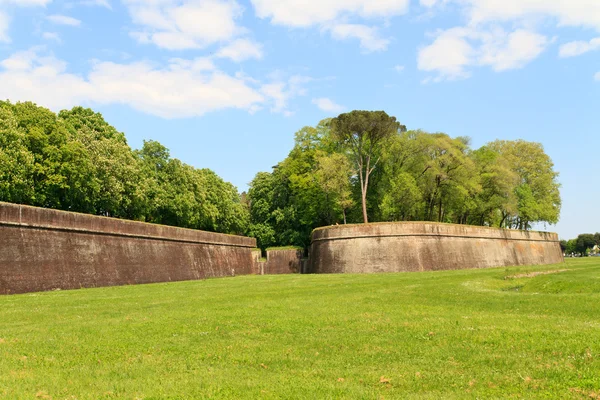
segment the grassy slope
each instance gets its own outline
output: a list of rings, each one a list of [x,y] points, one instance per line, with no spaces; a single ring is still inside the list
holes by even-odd
[[[535,267],[426,273],[369,275],[253,276],[189,282],[109,288],[0,297],[0,398],[96,399],[101,398],[397,398],[588,398],[600,393],[600,259],[584,259],[553,267]],[[503,279],[508,276],[534,271],[568,268],[566,272],[529,278]]]

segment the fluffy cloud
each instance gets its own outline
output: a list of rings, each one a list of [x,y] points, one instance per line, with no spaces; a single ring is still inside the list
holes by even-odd
[[[262,58],[263,54],[261,45],[243,37],[242,39],[237,39],[220,49],[217,53],[217,57],[224,58],[228,58],[236,62],[240,62],[250,58],[258,59]]]
[[[467,0],[470,5],[468,12],[472,21],[477,23],[481,22],[498,21],[512,21],[520,19],[542,17],[548,17],[556,19],[560,26],[578,26],[589,27],[600,30],[600,3],[596,0],[570,0],[566,1],[556,0],[551,1],[529,0]]]
[[[255,8],[257,16],[261,18],[268,18],[275,24],[296,27],[307,27],[333,21],[345,16],[354,15],[366,18],[379,17],[389,17],[403,14],[408,11],[409,0],[326,0],[316,1],[294,0],[250,0]]]
[[[510,22],[520,20],[532,21],[539,18],[553,18],[559,26],[566,26],[589,27],[600,30],[600,3],[596,0],[550,0],[546,1],[540,0],[420,0],[421,5],[431,8],[449,3],[455,3],[463,8],[471,25],[490,22]]]
[[[560,57],[564,58],[578,56],[588,52],[600,49],[600,37],[592,39],[588,42],[582,41],[575,41],[567,43],[561,46],[559,52]]]
[[[245,31],[237,25],[237,19],[242,15],[242,9],[234,0],[186,0],[182,1],[170,0],[126,0],[133,21],[143,29],[132,33],[132,36],[143,43],[153,43],[162,48],[173,50],[196,48],[203,48],[215,43],[227,41]]]
[[[487,34],[483,36],[483,44],[480,49],[479,63],[482,65],[489,65],[496,71],[502,71],[521,68],[539,56],[546,48],[550,41],[545,36],[525,30],[519,29],[507,35],[502,31],[495,32],[491,34]]]
[[[97,6],[106,8],[112,11],[112,7],[108,0],[81,0],[78,4],[86,6]]]
[[[51,15],[46,17],[49,21],[55,24],[62,25],[72,26],[77,27],[81,25],[81,21],[75,18],[63,15]]]
[[[421,5],[434,9],[449,3],[453,3],[462,8],[466,17],[465,26],[453,28],[437,34],[434,42],[422,49],[419,54],[419,65],[422,70],[439,72],[436,80],[447,78],[458,78],[468,76],[470,72],[467,67],[487,65],[497,71],[520,68],[539,56],[552,41],[535,30],[537,26],[555,25],[559,27],[568,26],[600,29],[600,2],[595,0],[544,1],[535,0],[420,0]],[[589,42],[573,42],[563,45],[560,50],[560,57],[568,57],[585,53],[600,47],[600,40],[595,39]],[[511,27],[507,34],[501,27]],[[455,52],[442,44],[448,44]]]
[[[0,84],[4,97],[16,101],[30,100],[56,110],[83,104],[125,104],[140,111],[165,118],[195,117],[216,110],[234,108],[252,112],[263,107],[269,107],[276,112],[289,113],[287,106],[291,98],[302,93],[301,84],[307,81],[307,77],[293,77],[285,81],[272,82],[265,84],[239,76],[231,76],[216,68],[210,59],[204,58],[190,60],[173,59],[164,67],[158,67],[147,62],[138,62],[123,64],[108,62],[96,62],[86,76],[79,75],[67,72],[67,63],[50,56],[42,56],[39,48],[14,54],[0,62]]]
[[[378,32],[377,28],[370,27],[365,25],[357,24],[338,24],[331,27],[331,33],[333,38],[340,40],[352,38],[360,40],[360,45],[362,49],[368,52],[381,51],[386,50],[390,41],[387,39],[381,38]]]
[[[468,35],[468,30],[464,28],[454,28],[441,32],[431,45],[419,50],[418,57],[418,69],[425,71],[439,73],[438,80],[445,78],[452,79],[465,78],[469,76],[464,68],[473,63],[475,51],[466,39]]]
[[[368,52],[386,50],[390,40],[380,36],[377,28],[360,23],[348,23],[349,19],[387,18],[404,14],[408,11],[409,0],[325,0],[308,2],[304,0],[251,0],[258,17],[268,19],[274,24],[287,26],[295,28],[305,28],[313,26],[320,26],[324,31],[329,31],[334,39],[343,40],[352,38],[359,40],[361,48]]]
[[[468,67],[481,66],[489,66],[496,71],[502,71],[521,68],[539,56],[545,49],[550,41],[544,36],[536,33],[521,29],[508,33],[501,29],[485,31],[464,27],[466,28],[453,28],[440,32],[432,44],[419,50],[418,59],[418,68],[423,71],[436,72],[437,76],[432,80],[437,81],[445,79],[458,79],[470,77]]]
[[[342,105],[337,104],[330,99],[328,98],[314,98],[316,99],[312,99],[312,103],[314,104],[320,109],[325,112],[338,113],[344,110],[345,107],[341,106]]]
[[[288,109],[289,100],[298,96],[302,96],[306,95],[306,90],[303,86],[313,80],[312,78],[300,75],[295,75],[285,80],[278,72],[272,78],[272,82],[264,85],[261,88],[261,93],[273,100],[270,108],[271,112],[282,113],[288,117],[294,113]]]
[[[600,71],[596,73],[594,77],[595,80],[600,82]]]

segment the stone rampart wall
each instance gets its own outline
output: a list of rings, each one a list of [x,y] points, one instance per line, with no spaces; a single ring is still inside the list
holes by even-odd
[[[254,251],[252,252],[254,266],[253,269],[259,274],[289,274],[302,273],[303,251],[300,249],[266,249],[266,258],[262,260],[260,250]]]
[[[316,273],[361,273],[384,272],[424,271],[495,267],[503,266],[553,264],[564,261],[557,235],[552,233],[510,230],[482,227],[421,222],[406,222],[404,223],[381,223],[362,225],[344,225],[321,228],[314,231],[312,237],[310,271]]]
[[[0,294],[20,293],[47,290],[189,280],[256,273],[251,253],[257,240],[250,238],[115,219],[4,203],[0,203]]]

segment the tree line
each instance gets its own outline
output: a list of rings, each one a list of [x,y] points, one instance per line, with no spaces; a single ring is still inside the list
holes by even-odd
[[[317,126],[303,128],[295,134],[295,144],[289,155],[269,172],[259,172],[251,183],[247,198],[250,212],[249,234],[257,238],[261,246],[292,244],[305,247],[309,245],[311,231],[318,226],[346,223],[393,221],[429,221],[520,229],[530,229],[534,223],[557,223],[561,207],[560,188],[552,161],[541,144],[518,140],[498,140],[472,150],[469,137],[451,137],[444,133],[430,133],[420,130],[409,130],[384,112],[354,111],[321,121]]]
[[[155,141],[145,141],[141,150],[131,150],[124,135],[106,122],[100,114],[81,107],[56,113],[28,102],[15,104],[0,100],[0,201],[99,215],[226,233],[246,234],[250,215],[236,188],[208,169],[197,169],[171,157],[167,148]]]
[[[560,242],[561,248],[564,254],[570,256],[574,255],[585,256],[596,246],[600,246],[600,233],[593,234],[580,234],[577,238],[569,240],[561,240]]]
[[[394,118],[381,111],[354,111],[303,128],[295,134],[295,144],[288,156],[269,172],[259,172],[250,183],[248,193],[241,193],[230,183],[224,181],[211,170],[194,168],[170,156],[168,149],[156,141],[145,141],[140,150],[131,149],[122,133],[106,122],[100,113],[80,107],[56,113],[28,102],[15,104],[0,100],[0,201],[219,232],[256,237],[261,247],[294,245],[308,247],[313,228],[345,223],[418,220],[525,229],[538,222],[557,223],[561,202],[557,177],[552,162],[539,143],[498,140],[472,150],[469,138],[407,129]]]

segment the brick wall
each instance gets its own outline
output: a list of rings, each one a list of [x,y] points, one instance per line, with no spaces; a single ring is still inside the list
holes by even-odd
[[[189,280],[256,273],[251,253],[256,246],[256,239],[243,237],[73,213],[4,203],[0,203],[0,294],[20,293],[47,290]]]
[[[382,223],[354,225],[342,225],[316,229],[312,236],[310,271],[316,273],[361,273],[384,272],[425,271],[492,267],[518,265],[532,265],[560,263],[564,261],[557,235],[553,233],[510,230],[471,226],[422,222],[408,222],[404,223]]]

